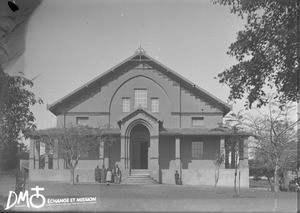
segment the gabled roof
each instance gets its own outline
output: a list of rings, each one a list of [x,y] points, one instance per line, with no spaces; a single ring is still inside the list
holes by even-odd
[[[174,135],[199,136],[199,135],[206,136],[230,136],[234,135],[243,136],[247,137],[251,135],[250,133],[242,131],[237,132],[234,132],[228,128],[226,130],[225,128],[221,130],[221,129],[216,128],[212,129],[208,128],[177,128],[173,129],[165,129],[159,132],[160,135],[166,135],[166,136],[170,135]]]
[[[229,136],[236,135],[248,137],[253,135],[252,134],[247,132],[241,131],[237,133],[235,133],[231,130],[227,128],[222,130],[216,130],[219,128],[210,129],[212,128],[175,128],[171,129],[167,128],[160,129],[159,134],[161,136],[172,136],[176,135],[189,136]],[[51,129],[56,129],[57,131],[57,128],[51,128],[47,129],[39,130],[30,133],[30,138],[38,138],[42,136],[52,135],[53,134],[58,134],[54,131],[51,131]],[[119,136],[121,133],[120,128],[110,128],[108,129],[103,129],[103,135],[114,135]],[[122,119],[126,119],[127,115]],[[123,122],[120,120],[117,122],[120,124],[119,122]],[[163,122],[159,120],[158,120],[158,122]],[[145,110],[142,111],[146,112]]]
[[[119,125],[124,122],[126,121],[133,116],[135,116],[137,114],[142,113],[158,122],[159,123],[163,123],[163,121],[152,113],[144,109],[139,107],[140,108],[138,108],[130,113],[129,113],[118,120],[117,122]]]
[[[180,82],[182,86],[186,87],[186,89],[190,90],[199,95],[222,107],[223,111],[223,115],[226,115],[232,108],[232,106],[227,104],[210,93],[198,86],[193,83],[177,73],[146,54],[144,50],[141,47],[135,52],[136,53],[123,61],[92,80],[70,93],[52,104],[47,105],[47,109],[56,115],[58,114],[57,110],[61,104],[65,103],[74,98],[78,95],[86,92],[91,87],[95,87],[98,83],[117,72],[128,66],[131,62],[141,63],[145,63],[161,72],[175,81]]]

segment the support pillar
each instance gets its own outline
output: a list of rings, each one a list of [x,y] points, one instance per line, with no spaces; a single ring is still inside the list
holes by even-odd
[[[103,164],[104,166],[104,141],[101,141],[99,145],[99,158],[100,168]]]
[[[58,169],[66,169],[67,168],[66,165],[65,159],[58,159]]]
[[[31,138],[30,139],[30,148],[29,163],[29,171],[32,170],[34,170],[35,169],[34,164],[35,164],[34,160],[35,144],[35,140]]]
[[[105,159],[104,157],[103,164],[105,167],[106,168],[110,167],[109,166],[109,158],[106,157]]]
[[[45,155],[45,165],[44,169],[47,170],[49,169],[49,159],[48,152],[46,152]]]
[[[107,147],[103,149],[105,149],[104,152],[104,164],[105,168],[111,167],[110,166],[110,146],[105,146]]]
[[[121,136],[120,146],[121,154],[120,152],[121,163],[122,164],[118,165],[122,172],[123,171],[125,170],[125,157],[126,143],[126,139],[124,135]]]
[[[44,148],[45,154],[45,158],[44,169],[47,170],[49,169],[49,149],[47,144],[46,143],[44,144],[45,150]]]
[[[225,169],[226,153],[225,144],[225,138],[221,138],[220,141],[220,156],[223,155],[224,159],[223,163],[220,165],[221,170],[222,169]]]
[[[158,181],[159,181],[159,136],[157,135],[153,136],[150,136],[150,155],[149,170],[151,174],[151,177]]]
[[[48,170],[49,168],[49,158],[48,154],[45,154],[45,165],[44,169]]]
[[[40,155],[40,143],[41,142],[35,141],[35,169],[39,169],[39,165]]]
[[[245,138],[243,141],[243,166],[247,168],[249,167],[248,160],[248,138]]]
[[[56,140],[54,141],[53,154],[53,169],[59,169],[58,164],[59,163],[58,160],[58,141]]]
[[[180,136],[176,136],[175,139],[175,156],[176,170],[180,170],[179,171],[180,180],[182,181],[182,165],[180,155],[180,142],[181,144]]]
[[[129,171],[130,167],[130,159],[131,161],[130,156],[130,138],[126,138],[126,151],[125,149],[126,153],[126,169],[128,169]]]
[[[181,165],[180,150],[180,138],[181,137],[177,136],[175,138],[175,154],[176,168],[179,168],[177,169],[181,170]]]

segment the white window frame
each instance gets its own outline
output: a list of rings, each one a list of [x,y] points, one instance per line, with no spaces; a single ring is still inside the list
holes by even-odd
[[[191,120],[191,125],[194,126],[200,127],[198,126],[204,126],[204,117],[192,117]]]
[[[156,113],[160,112],[159,111],[159,98],[151,98],[151,112]]]
[[[192,141],[191,149],[192,153],[192,159],[203,159],[204,155],[204,142],[202,141]]]
[[[127,113],[125,112],[130,112],[130,98],[129,97],[126,97],[122,98],[122,112]]]
[[[135,104],[135,108],[141,107],[142,108],[147,108],[147,89],[135,89],[134,92],[134,98]]]

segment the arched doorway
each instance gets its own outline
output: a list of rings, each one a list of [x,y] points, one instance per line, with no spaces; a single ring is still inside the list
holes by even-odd
[[[145,126],[141,124],[137,124],[137,125],[133,127],[130,133],[131,155],[131,169],[148,169],[148,151],[150,139],[150,134],[149,130]]]

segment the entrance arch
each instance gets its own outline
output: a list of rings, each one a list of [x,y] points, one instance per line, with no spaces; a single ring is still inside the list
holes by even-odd
[[[159,127],[164,122],[151,113],[142,108],[139,108],[121,118],[118,122],[121,131],[120,152],[120,161],[118,165],[123,172],[122,174],[124,178],[130,175],[131,169],[138,168],[147,168],[151,177],[155,180],[159,180]],[[136,154],[132,154],[132,151],[137,151],[142,154],[139,158]],[[133,160],[138,160],[140,163],[132,162]],[[140,144],[135,147],[135,143]],[[146,141],[148,142],[146,147]],[[143,159],[140,159],[142,155]],[[134,147],[134,150],[131,148]]]
[[[131,157],[131,169],[148,169],[148,157],[150,142],[150,133],[147,127],[146,127],[142,124],[137,124],[131,129],[130,136],[130,143],[131,151],[130,149]]]

